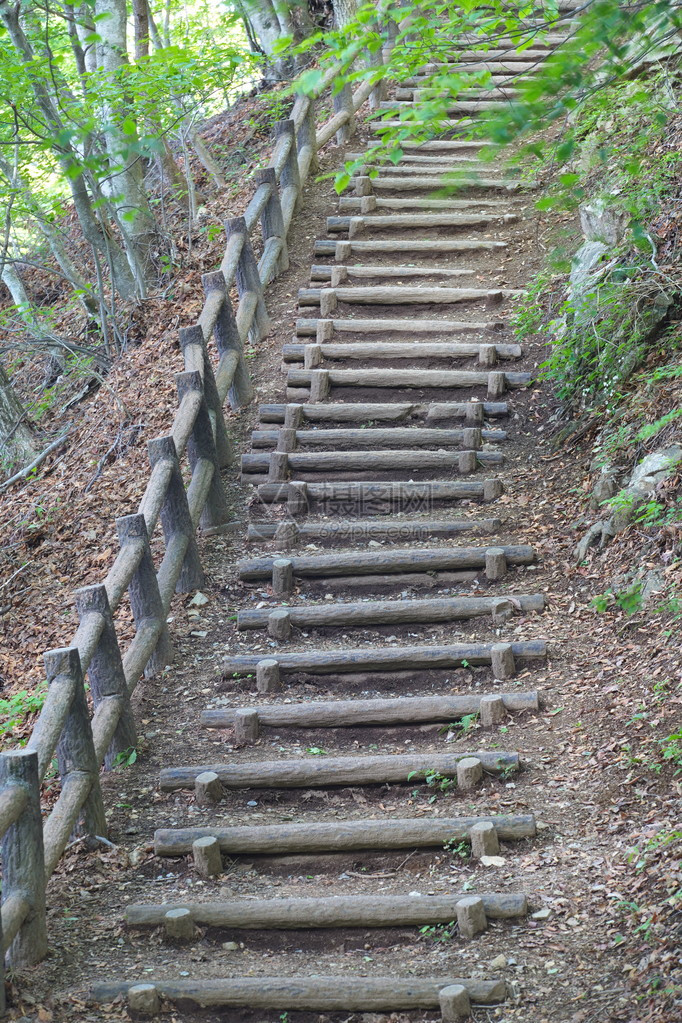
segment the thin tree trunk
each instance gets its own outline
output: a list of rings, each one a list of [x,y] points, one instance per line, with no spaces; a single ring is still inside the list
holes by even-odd
[[[132,6],[133,12],[134,36],[135,60],[138,62],[145,59],[149,56],[149,12],[147,0],[133,0]]]
[[[0,363],[0,458],[5,465],[25,464],[35,457],[37,450],[32,429],[27,422],[25,410],[13,387],[4,367]]]
[[[196,128],[188,117],[184,122],[186,126],[187,137],[198,158],[206,170],[220,188],[225,188],[227,183],[222,171],[217,163],[203,142]]]
[[[357,0],[332,0],[334,15],[334,19],[336,27],[342,29],[355,19],[357,14],[358,6]]]

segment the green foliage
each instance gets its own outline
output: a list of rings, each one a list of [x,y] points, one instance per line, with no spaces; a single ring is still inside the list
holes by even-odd
[[[32,691],[24,690],[19,691],[4,699],[0,699],[0,739],[4,739],[15,730],[24,724],[29,715],[37,713],[42,709],[47,692],[47,685],[44,681]]]
[[[438,798],[439,794],[445,794],[454,790],[457,786],[457,780],[453,777],[447,777],[434,770],[427,770],[424,777],[425,784],[432,790],[432,794],[428,798],[428,802],[431,804],[435,803]],[[409,782],[421,772],[414,771],[409,773],[407,779]],[[419,794],[419,789],[415,789],[412,794],[415,799]]]
[[[638,581],[625,590],[618,592],[608,589],[603,593],[591,598],[590,604],[598,613],[602,613],[613,607],[617,607],[629,615],[637,613],[642,608],[642,583]]]
[[[425,938],[428,938],[437,943],[445,943],[449,941],[458,934],[458,929],[455,920],[445,924],[425,925],[419,928],[419,934]]]
[[[132,766],[137,761],[138,753],[134,747],[130,747],[125,750],[120,751],[114,758],[114,769],[123,769]]]
[[[444,850],[449,853],[454,857],[458,857],[464,860],[468,860],[471,856],[471,848],[470,843],[464,840],[458,840],[453,838],[448,840],[444,844]]]

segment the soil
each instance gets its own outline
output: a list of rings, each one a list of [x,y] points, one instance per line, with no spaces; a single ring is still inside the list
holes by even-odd
[[[498,729],[413,727],[289,730],[266,729],[254,746],[239,747],[229,730],[202,730],[198,719],[203,708],[221,705],[258,706],[253,679],[223,678],[222,658],[234,652],[271,652],[277,644],[261,632],[236,632],[236,608],[277,605],[268,586],[238,582],[236,562],[255,553],[244,542],[252,491],[234,469],[224,475],[234,508],[234,532],[201,540],[208,602],[198,608],[190,595],[177,596],[171,613],[176,662],[162,675],[140,683],[134,698],[141,743],[137,763],[102,776],[112,844],[90,851],[79,841],[68,850],[49,886],[51,952],[46,962],[16,978],[10,1018],[50,1021],[128,1019],[121,1002],[97,1007],[87,996],[91,982],[115,978],[328,975],[361,976],[502,975],[510,985],[505,1005],[476,1009],[474,1019],[502,1023],[593,1023],[675,1019],[674,1002],[647,986],[655,975],[668,985],[675,954],[655,924],[649,947],[628,933],[628,904],[657,900],[674,881],[662,870],[644,891],[627,852],[655,834],[673,812],[679,782],[631,763],[623,750],[647,725],[633,719],[641,704],[651,707],[653,683],[667,679],[670,698],[656,703],[658,718],[675,722],[681,666],[676,638],[656,630],[656,620],[597,613],[589,603],[617,566],[596,553],[591,563],[575,566],[572,550],[587,521],[582,483],[589,471],[589,454],[577,445],[556,451],[550,438],[556,407],[549,386],[540,384],[511,394],[502,472],[506,492],[495,504],[465,506],[464,515],[503,518],[498,541],[533,544],[539,564],[512,570],[494,593],[543,592],[548,604],[543,614],[517,614],[501,627],[481,619],[444,625],[295,631],[287,650],[472,640],[547,639],[548,661],[522,665],[514,679],[495,683],[488,667],[364,677],[287,676],[283,699],[311,701],[338,697],[538,689],[541,711],[509,717]],[[491,922],[488,933],[469,943],[435,929],[355,930],[269,933],[203,931],[190,946],[170,947],[159,933],[126,929],[126,904],[197,899],[408,893],[443,894],[467,891],[525,892],[532,907],[528,919]],[[155,828],[214,823],[226,825],[531,812],[537,816],[538,837],[503,845],[501,865],[484,866],[452,853],[361,854],[230,861],[217,881],[198,880],[189,857],[161,861],[152,853]],[[522,771],[507,778],[488,777],[474,793],[443,792],[423,784],[332,789],[231,791],[214,811],[197,807],[191,792],[160,792],[158,770],[168,766],[366,753],[435,752],[508,748],[520,752]],[[255,350],[251,364],[258,392],[253,406],[228,421],[242,452],[258,422],[258,401],[285,401],[279,354],[295,328],[297,289],[308,286],[313,240],[325,236],[325,217],[336,209],[329,180],[308,185],[289,243],[290,267],[267,293],[274,330]],[[525,198],[510,198],[510,208],[524,208],[524,220],[489,234],[509,241],[507,253],[476,256],[476,281],[519,288],[536,270],[555,224],[540,221]],[[161,1013],[164,1023],[175,1021],[403,1023],[437,1019],[436,1013],[338,1014],[197,1010],[182,1003]],[[432,578],[428,595],[488,592],[478,576],[456,583]],[[536,373],[546,354],[541,337],[512,368]],[[291,603],[325,598],[331,587],[299,581]],[[321,172],[332,170],[342,154],[332,146],[325,152]],[[404,392],[370,393],[373,400],[408,400]],[[419,596],[422,588],[401,582],[401,596]],[[391,592],[383,585],[361,591],[367,599]],[[467,256],[444,259],[447,265],[470,265]],[[463,317],[477,318],[481,312],[473,305],[462,309]],[[435,400],[459,400],[459,395],[438,390]],[[339,400],[363,400],[363,393],[343,393]],[[417,308],[400,310],[400,316],[425,315]],[[496,339],[515,340],[507,328]]]

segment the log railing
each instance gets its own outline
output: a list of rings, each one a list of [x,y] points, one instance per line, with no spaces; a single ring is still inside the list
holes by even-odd
[[[230,518],[220,471],[234,460],[233,448],[222,414],[226,399],[234,409],[250,403],[253,392],[243,353],[244,341],[260,341],[271,328],[264,295],[265,287],[288,266],[287,236],[300,199],[302,186],[317,168],[317,151],[335,135],[342,142],[354,132],[356,112],[369,97],[376,106],[381,88],[365,82],[353,92],[347,87],[339,95],[334,115],[316,132],[315,101],[343,68],[338,64],[327,71],[314,96],[297,96],[290,119],[277,122],[272,165],[256,174],[257,188],[243,215],[225,223],[227,242],[220,269],[202,276],[206,299],[196,325],[179,330],[185,371],[177,375],[178,406],[170,433],[148,442],[149,479],[137,513],[116,519],[120,551],[103,582],[75,593],[79,624],[70,646],[44,654],[49,691],[26,748],[0,754],[0,828],[2,868],[2,904],[0,914],[1,972],[6,958],[15,970],[36,963],[47,954],[45,888],[67,844],[75,837],[105,837],[107,826],[99,779],[101,764],[110,769],[136,747],[137,735],[130,699],[142,674],[150,676],[172,661],[173,652],[166,622],[173,594],[198,589],[205,582],[195,534],[219,532]],[[127,592],[136,631],[126,650],[121,650],[113,616]],[[55,760],[61,785],[59,797],[43,823],[39,792]],[[157,568],[149,542],[160,523],[165,550]],[[262,236],[262,255],[257,262],[250,237],[259,225]],[[188,487],[184,486],[181,466],[185,458],[192,474]],[[207,344],[213,337],[218,357],[215,368]],[[240,301],[234,310],[229,294],[235,283]],[[4,976],[0,971],[0,1011],[4,1010]],[[352,49],[344,66],[350,67],[361,51]],[[89,679],[92,708],[87,702],[84,675]],[[385,29],[389,46],[395,40],[395,29]]]

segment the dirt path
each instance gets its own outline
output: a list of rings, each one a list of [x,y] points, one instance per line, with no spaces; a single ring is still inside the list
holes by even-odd
[[[612,960],[613,893],[603,880],[624,838],[617,772],[595,758],[590,715],[609,688],[609,671],[597,691],[584,683],[596,660],[617,664],[617,638],[598,634],[583,613],[590,582],[569,572],[572,466],[545,453],[542,438],[551,401],[540,386],[524,387],[544,357],[541,350],[513,351],[513,294],[531,274],[537,251],[532,195],[500,186],[462,190],[459,225],[434,219],[454,212],[418,209],[432,224],[400,220],[416,212],[367,200],[428,199],[431,189],[402,191],[400,169],[391,188],[373,190],[368,178],[337,205],[327,183],[311,187],[289,245],[291,265],[269,297],[275,328],[257,363],[259,407],[233,424],[245,441],[244,476],[228,481],[235,500],[236,531],[204,542],[211,585],[174,611],[178,665],[143,688],[137,712],[145,738],[137,765],[104,778],[115,848],[88,854],[76,845],[67,855],[53,889],[53,956],[26,988],[52,988],[41,1020],[126,1018],[125,994],[132,985],[153,983],[164,998],[157,1019],[247,1021],[434,1020],[440,1018],[439,991],[447,982],[464,985],[476,1020],[597,1021],[625,1005],[620,964]],[[191,847],[197,834],[217,836],[223,854],[218,875],[200,876]],[[158,924],[160,904],[191,908],[190,941],[172,940]],[[210,768],[217,774],[202,804],[193,776]],[[496,243],[496,247],[446,251],[441,242]],[[493,834],[479,828],[472,849],[471,826],[478,821],[493,821]],[[357,243],[400,240],[401,252]],[[417,302],[414,287],[429,288],[430,301]],[[326,215],[364,219],[325,224]],[[456,761],[474,756],[467,773]],[[409,358],[393,345],[410,344]]]

